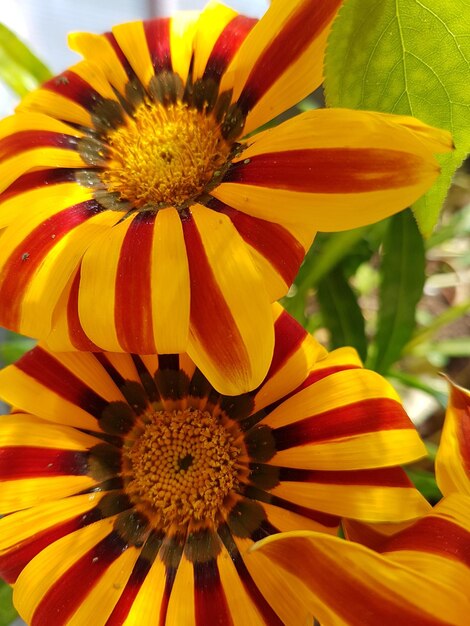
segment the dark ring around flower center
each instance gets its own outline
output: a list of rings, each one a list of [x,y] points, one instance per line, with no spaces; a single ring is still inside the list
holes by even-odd
[[[141,372],[142,383],[122,380],[119,387],[126,400],[111,402],[102,408],[99,423],[104,432],[100,436],[103,441],[89,451],[85,465],[79,472],[87,473],[98,482],[93,491],[101,498],[96,506],[82,517],[81,525],[115,515],[114,532],[116,540],[126,545],[145,546],[146,551],[156,551],[168,567],[176,566],[183,551],[190,561],[205,562],[216,557],[220,551],[222,537],[230,543],[230,536],[257,537],[263,526],[267,524],[265,512],[260,502],[276,501],[268,492],[279,483],[279,469],[265,463],[276,452],[271,428],[255,423],[263,418],[264,412],[252,415],[253,401],[250,394],[237,397],[224,397],[213,391],[203,376],[194,375],[191,382],[182,370],[160,368],[154,378]],[[166,401],[171,401],[174,407],[182,400],[185,407],[192,405],[192,427],[196,423],[197,407],[202,401],[206,412],[218,418],[208,418],[220,438],[227,427],[233,445],[241,446],[240,458],[235,457],[232,467],[238,476],[227,493],[216,502],[220,510],[211,516],[194,521],[188,520],[172,524],[155,516],[148,501],[139,501],[139,495],[128,490],[129,477],[125,472],[133,469],[126,458],[126,453],[145,431],[146,425],[155,423],[155,414],[162,411]],[[198,460],[193,450],[182,445],[181,453],[174,455],[173,473],[181,474],[183,482],[197,466]]]
[[[118,102],[95,95],[89,105],[94,128],[85,130],[85,135],[78,143],[78,150],[83,160],[90,168],[77,171],[76,180],[83,186],[93,189],[96,200],[107,209],[123,212],[127,215],[135,211],[156,211],[174,205],[183,216],[192,203],[208,204],[211,199],[210,192],[221,183],[233,160],[245,147],[235,141],[242,133],[247,115],[232,100],[232,91],[219,93],[219,82],[213,77],[203,77],[192,83],[189,78],[185,87],[178,75],[169,71],[163,71],[153,77],[146,90],[135,75],[129,80],[125,90],[125,98],[116,92]],[[200,167],[200,173],[188,171],[182,164],[181,174],[173,175],[174,169],[168,170],[169,181],[174,178],[174,186],[170,186],[166,192],[162,186],[153,193],[146,191],[152,188],[152,178],[162,179],[157,173],[175,167],[176,162],[170,160],[167,167],[164,163],[164,146],[161,151],[161,164],[156,163],[155,175],[142,173],[142,182],[130,181],[121,169],[129,163],[129,170],[139,172],[141,168],[132,166],[132,159],[123,154],[121,142],[114,152],[112,146],[115,140],[128,126],[129,122],[144,109],[155,108],[168,111],[181,104],[189,113],[196,112],[201,124],[201,138],[210,135],[205,127],[209,123],[220,136],[220,141],[227,146],[224,158],[219,156],[212,161],[210,145],[206,154],[195,155],[196,159],[207,159],[207,164]],[[193,147],[190,140],[184,154],[195,153],[202,140],[195,134]],[[143,163],[147,166],[152,163],[153,148],[148,155],[142,154]],[[181,134],[184,139],[186,119],[183,112],[181,116]],[[136,146],[141,144],[139,137],[152,135],[136,130]],[[124,146],[132,145],[127,136],[121,140]],[[116,169],[116,154],[123,164]]]

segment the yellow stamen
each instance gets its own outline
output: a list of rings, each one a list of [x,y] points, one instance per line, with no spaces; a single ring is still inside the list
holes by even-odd
[[[129,477],[125,490],[136,505],[144,510],[159,526],[167,528],[172,525],[183,526],[190,521],[199,522],[214,521],[230,492],[238,487],[238,471],[236,465],[241,453],[240,447],[235,444],[233,435],[211,414],[197,410],[157,411],[124,456],[124,474]]]
[[[160,104],[145,102],[139,106],[127,125],[110,132],[107,138],[110,157],[108,164],[100,175],[109,192],[117,192],[122,200],[130,201],[136,208],[152,205],[161,206],[168,205],[177,206],[201,194],[213,175],[225,162],[231,147],[222,137],[215,119],[180,102],[165,107]]]

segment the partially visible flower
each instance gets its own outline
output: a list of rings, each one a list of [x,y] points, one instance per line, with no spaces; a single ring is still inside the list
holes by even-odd
[[[274,337],[270,304],[286,293],[317,230],[341,230],[375,221],[408,206],[430,186],[440,171],[432,153],[450,150],[450,134],[429,127],[412,118],[338,109],[312,111],[251,137],[250,133],[302,99],[321,83],[324,43],[341,0],[275,0],[259,23],[213,1],[200,13],[177,13],[174,17],[120,25],[104,35],[72,34],[71,47],[86,58],[26,97],[15,115],[0,123],[0,229],[4,229],[0,250],[0,301],[9,303],[0,310],[1,325],[48,341],[52,350],[110,350],[145,354],[186,352],[221,393],[235,394],[254,389],[264,379],[272,356]]]
[[[0,418],[0,512],[7,515],[0,520],[0,574],[14,586],[14,601],[24,619],[35,626],[67,624],[153,624],[189,626],[305,623],[306,609],[291,593],[290,578],[266,557],[253,561],[246,550],[260,539],[282,531],[307,529],[335,535],[341,515],[367,521],[397,521],[419,517],[428,507],[397,465],[421,457],[425,449],[390,385],[376,373],[362,369],[353,350],[343,349],[328,354],[293,319],[276,307],[276,343],[269,373],[262,385],[251,393],[230,397],[218,394],[187,355],[144,356],[104,353],[51,353],[39,346],[0,373],[0,392],[16,409],[11,415]],[[311,564],[321,579],[324,573]]]
[[[441,440],[436,459],[436,477],[439,488],[444,495],[448,495],[452,493],[458,493],[470,497],[470,392],[449,380],[450,395]]]
[[[450,398],[440,445],[436,460],[437,484],[445,497],[426,515],[387,538],[391,526],[381,527],[348,522],[348,535],[374,548],[375,552],[357,543],[347,542],[315,532],[291,532],[269,538],[254,546],[264,558],[273,561],[293,579],[291,591],[324,626],[366,626],[406,624],[425,626],[467,626],[470,613],[470,392],[450,382]],[[256,559],[258,553],[254,552],[249,558]],[[322,576],[316,576],[319,568]]]

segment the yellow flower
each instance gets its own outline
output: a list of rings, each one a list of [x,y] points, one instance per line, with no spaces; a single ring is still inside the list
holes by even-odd
[[[213,1],[200,13],[178,13],[172,18],[122,24],[104,35],[73,34],[70,46],[85,58],[26,97],[15,115],[0,123],[0,229],[4,229],[0,251],[0,324],[22,333],[47,340],[52,350],[107,350],[146,354],[187,352],[219,391],[229,394],[243,393],[261,384],[271,359],[274,337],[270,304],[286,293],[317,230],[341,230],[376,221],[408,206],[430,186],[440,171],[432,153],[451,149],[449,134],[426,126],[413,118],[337,109],[310,111],[253,136],[252,132],[301,100],[321,83],[324,43],[341,0],[275,0],[259,23]]]
[[[39,346],[0,373],[0,392],[16,409],[0,419],[0,514],[6,514],[0,521],[0,574],[14,586],[14,601],[24,619],[35,626],[55,624],[161,624],[181,626],[307,624],[305,603],[298,602],[291,585],[293,579],[261,552],[249,556],[246,551],[258,540],[283,531],[306,529],[330,536],[336,534],[341,515],[364,521],[399,521],[420,517],[428,507],[398,465],[422,456],[425,449],[390,385],[376,373],[363,369],[353,349],[340,349],[329,354],[280,308],[276,308],[276,343],[268,377],[256,391],[233,397],[219,395],[187,355],[138,356],[121,353],[51,353]],[[312,560],[310,567],[320,579],[323,573]]]

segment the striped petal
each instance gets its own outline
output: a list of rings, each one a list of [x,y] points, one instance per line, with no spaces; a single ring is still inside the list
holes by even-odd
[[[83,133],[48,116],[37,113],[20,113],[0,121],[0,193],[4,190],[22,174],[35,169],[51,167],[78,168],[84,166],[84,162],[77,151],[77,139],[82,137]]]
[[[105,210],[84,190],[70,183],[56,184],[52,190],[42,188],[11,198],[4,203],[4,210],[14,212],[30,199],[29,206],[33,212],[16,217],[14,222],[4,232],[0,254],[0,299],[9,302],[9,307],[3,307],[0,316],[1,323],[10,328],[15,328],[24,334],[35,336],[46,336],[51,329],[53,312],[62,293],[92,238],[108,231],[117,218]]]
[[[87,353],[69,353],[53,354],[38,346],[14,364],[0,371],[0,390],[3,398],[14,406],[50,421],[101,432],[97,422],[108,403],[123,401],[124,397],[113,380],[113,371],[110,367],[111,376],[93,354]]]
[[[255,559],[259,551],[275,565],[294,577],[296,584],[292,586],[292,593],[305,608],[322,623],[338,625],[376,626],[377,623],[393,626],[398,623],[426,626],[450,625],[463,626],[467,623],[470,604],[468,597],[455,588],[451,581],[441,582],[356,544],[318,533],[305,531],[281,534],[270,537],[258,543],[249,558]]]
[[[89,33],[73,33],[69,35],[68,42],[70,49],[83,56],[86,61],[93,64],[99,59],[100,68],[112,87],[114,87],[123,97],[125,94],[125,88],[128,81],[127,67],[125,62],[114,46],[111,38],[104,35],[97,35]]]
[[[31,92],[22,100],[17,108],[18,112],[36,111],[70,123],[89,128],[93,126],[95,118],[105,112],[120,116],[122,116],[123,112],[116,96],[98,64],[82,61],[55,77],[46,82],[38,89]]]
[[[470,392],[449,381],[450,392],[448,405],[441,440],[436,459],[436,476],[439,487],[444,496],[454,492],[470,495]]]
[[[297,585],[297,579],[284,569],[279,577],[279,570],[273,566],[273,562],[261,551],[249,554],[248,551],[253,544],[251,540],[235,538],[235,542],[238,552],[241,556],[244,568],[281,619],[281,624],[309,624],[309,612],[304,602],[300,602],[294,591]]]
[[[237,14],[231,9],[215,2],[209,2],[199,18],[194,43],[194,56],[193,81],[196,82],[199,78],[208,79],[218,84],[226,72],[238,50],[248,34],[255,25],[257,20],[246,16]]]
[[[133,560],[137,558],[137,549],[129,547],[113,533],[113,518],[108,518],[67,535],[48,546],[31,561],[21,573],[15,585],[14,603],[21,608],[21,615],[25,621],[39,626],[49,624],[51,614],[60,615],[60,623],[84,624],[80,616],[84,612],[90,620],[86,610],[88,598],[99,588],[100,580],[106,574],[106,593],[101,593],[101,603],[93,602],[94,620],[98,623],[104,624],[104,616],[112,610],[110,595],[118,596],[123,585],[131,572]]]
[[[209,2],[201,13],[197,23],[193,44],[194,52],[192,75],[194,82],[203,77],[205,70],[214,47],[228,26],[237,15],[236,11],[224,5],[217,2]],[[224,38],[228,39],[227,33]]]
[[[227,73],[227,79],[221,83],[221,91],[229,86],[230,73],[235,72],[235,81],[233,98],[242,112],[247,116],[245,132],[248,133],[294,105],[309,94],[321,83],[323,55],[330,26],[341,3],[339,0],[325,0],[321,2],[314,0],[293,0],[286,2],[275,0],[264,16],[247,37],[229,67]]]
[[[379,547],[380,552],[401,565],[412,568],[442,584],[448,584],[468,598],[468,591],[470,587],[470,497],[454,493],[449,496],[444,497],[434,508],[431,513],[391,537]]]
[[[244,213],[279,224],[300,223],[312,230],[334,231],[356,227],[379,220],[404,208],[416,200],[429,187],[439,174],[439,165],[430,152],[428,136],[433,136],[433,151],[446,152],[452,149],[450,134],[423,126],[410,129],[406,121],[402,125],[400,117],[375,113],[337,109],[323,109],[304,113],[272,129],[259,134],[250,140],[250,146],[238,157],[220,185],[211,193],[219,200]],[[347,140],[339,129],[348,128]]]
[[[142,624],[163,623],[168,602],[168,595],[171,588],[168,582],[167,569],[161,560],[150,560],[144,550],[136,562],[133,570],[125,585],[121,594],[106,622],[110,626],[118,626],[122,624],[129,626],[141,626]]]
[[[258,411],[284,397],[289,395],[303,383],[312,369],[327,356],[327,351],[292,317],[278,304],[274,304],[273,309],[275,321],[274,325],[275,341],[274,349],[269,369],[263,382],[257,389],[252,392],[254,399],[254,411]]]
[[[381,523],[369,524],[355,520],[342,519],[342,527],[345,537],[349,540],[363,545],[376,551],[386,542],[388,538],[415,523],[416,520],[409,520],[404,522],[392,523]],[[429,503],[428,512],[433,508]]]
[[[228,219],[200,205],[196,205],[191,211],[191,217],[183,220],[183,229],[188,257],[191,287],[190,340],[187,352],[203,371],[217,390],[229,395],[251,390],[262,382],[273,354],[274,336],[272,322],[272,309],[264,286],[258,271],[243,241]]]
[[[3,514],[41,504],[48,501],[66,497],[70,495],[95,486],[96,482],[88,474],[87,452],[89,447],[101,442],[70,428],[44,423],[27,415],[16,414],[1,417],[0,460],[0,506]]]
[[[314,234],[308,233],[307,229],[295,228],[291,225],[281,225],[243,213],[217,200],[213,200],[210,204],[210,208],[228,216],[247,246],[263,278],[271,300],[275,301],[284,295],[293,283],[304,257],[312,242]],[[281,249],[284,254],[279,255]]]
[[[11,584],[15,582],[19,574],[29,561],[51,543],[64,536],[99,519],[97,508],[104,494],[95,493],[91,494],[87,494],[71,496],[55,502],[46,502],[1,518],[0,523],[1,534],[0,549],[0,575]]]
[[[140,345],[142,353],[169,352],[183,352],[187,344],[189,320],[189,283],[188,266],[180,220],[174,209],[168,209],[154,214],[141,213],[121,222],[111,231],[96,240],[84,255],[81,272],[78,304],[80,321],[87,336],[95,343],[111,351],[135,351],[136,343]],[[173,329],[170,337],[167,328]]]
[[[259,424],[271,428],[277,452],[271,463],[315,470],[333,470],[341,463],[342,467],[349,470],[358,470],[376,467],[384,467],[408,462],[426,456],[425,448],[391,385],[375,372],[358,368],[348,351],[340,350],[338,355],[334,352],[318,362],[299,390],[272,410]]]
[[[289,468],[279,468],[279,484],[270,490],[271,497],[303,507],[334,515],[372,522],[389,521],[399,521],[416,518],[426,513],[428,509],[427,503],[400,468],[377,470],[333,471],[328,472],[300,470],[293,470]]]

